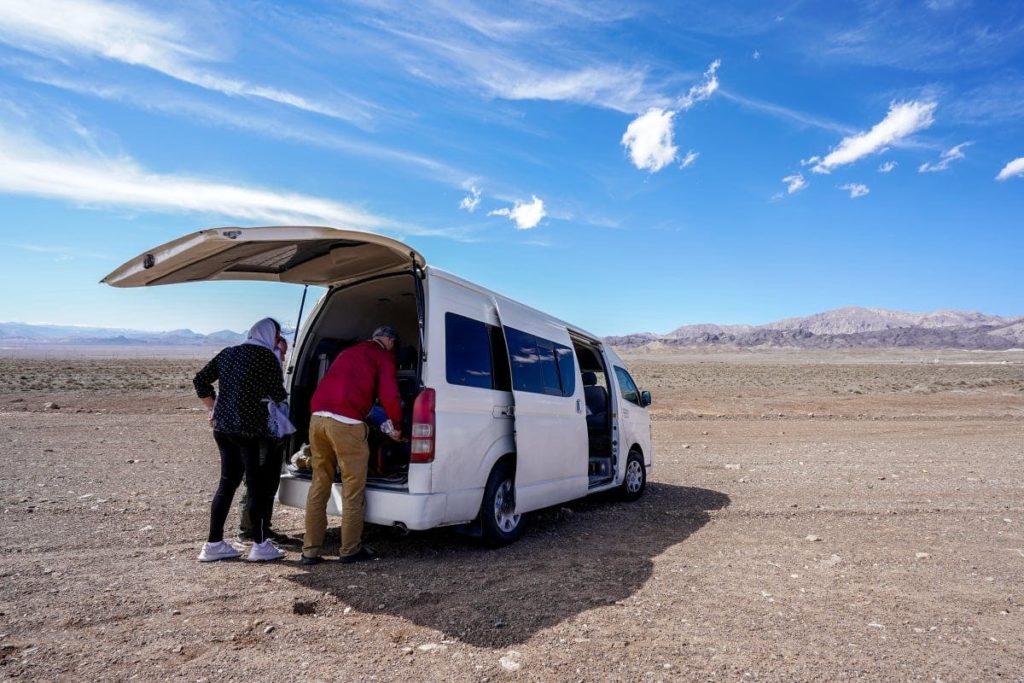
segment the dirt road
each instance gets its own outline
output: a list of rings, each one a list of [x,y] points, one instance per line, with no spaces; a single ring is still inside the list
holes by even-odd
[[[196,563],[217,475],[217,453],[188,381],[201,361],[0,358],[0,445],[4,475],[0,484],[0,678],[37,679],[552,681],[657,680],[1024,680],[1024,354],[895,355],[750,353],[643,357],[631,361],[640,385],[653,391],[656,465],[645,497],[630,505],[604,496],[534,514],[523,540],[496,551],[444,530],[405,536],[391,529],[371,528],[369,540],[383,558],[368,565],[300,567],[295,543],[284,563]],[[302,512],[279,507],[274,526],[292,535],[302,534]],[[336,553],[336,527],[327,542]]]

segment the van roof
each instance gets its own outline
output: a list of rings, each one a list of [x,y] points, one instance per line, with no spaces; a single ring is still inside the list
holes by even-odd
[[[570,323],[516,300],[458,276],[450,272],[435,266],[427,266],[426,270],[430,273],[434,274],[466,288],[490,295],[502,301],[508,302],[522,308],[526,309],[550,322],[566,327],[570,333],[593,342],[604,344],[601,337]]]

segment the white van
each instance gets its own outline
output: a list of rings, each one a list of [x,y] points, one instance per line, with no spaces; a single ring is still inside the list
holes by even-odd
[[[648,392],[639,390],[619,357],[597,337],[543,313],[426,264],[419,252],[396,240],[360,231],[291,226],[205,229],[160,246],[127,262],[101,281],[119,288],[214,280],[263,280],[328,287],[292,348],[285,375],[296,431],[289,453],[307,441],[310,397],[336,355],[380,325],[391,325],[399,332],[398,377],[404,415],[402,433],[411,437],[404,445],[373,434],[366,499],[366,521],[416,530],[461,524],[497,545],[513,541],[523,532],[522,514],[602,491],[619,488],[628,500],[642,495],[653,459]],[[278,498],[285,505],[304,507],[311,479],[290,467],[281,480]],[[341,514],[341,484],[335,485],[328,513]]]

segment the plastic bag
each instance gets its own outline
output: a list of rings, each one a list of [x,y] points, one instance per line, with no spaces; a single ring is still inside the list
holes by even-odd
[[[268,428],[271,434],[278,438],[282,438],[295,432],[296,428],[289,419],[289,406],[287,401],[275,402],[268,398],[263,400],[267,405],[268,409]]]

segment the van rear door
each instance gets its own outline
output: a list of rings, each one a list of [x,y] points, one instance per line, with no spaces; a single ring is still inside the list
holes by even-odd
[[[522,513],[585,496],[588,489],[588,449],[583,390],[569,334],[564,325],[522,305],[502,297],[495,297],[495,306],[504,331],[511,364],[516,454],[516,512]]]
[[[134,287],[214,280],[254,280],[325,286],[337,285],[378,274],[411,268],[413,261],[420,267],[426,265],[423,257],[408,245],[390,238],[366,232],[325,227],[286,226],[247,228],[230,227],[201,230],[156,247],[130,260],[106,276],[101,282],[117,287]]]

